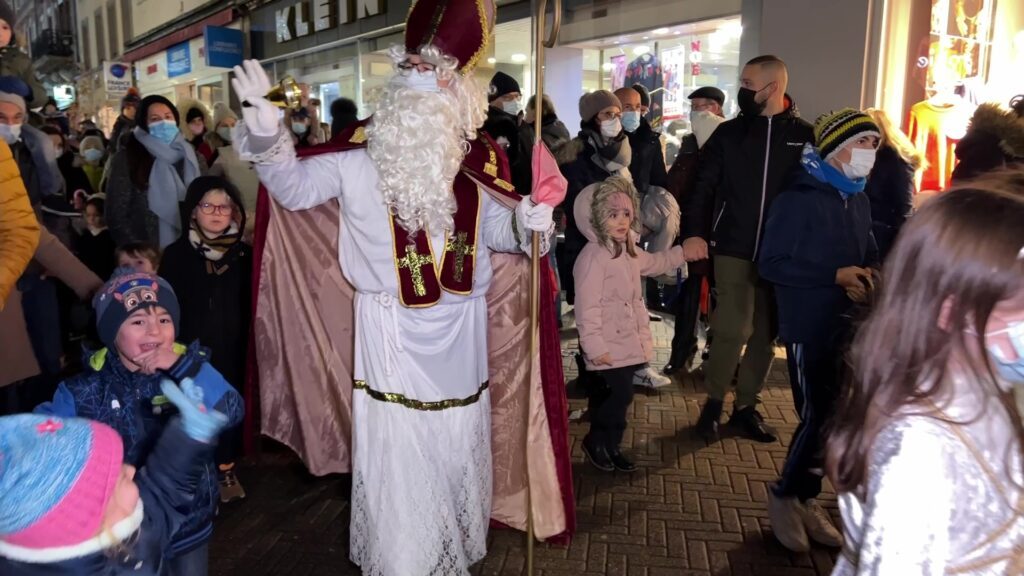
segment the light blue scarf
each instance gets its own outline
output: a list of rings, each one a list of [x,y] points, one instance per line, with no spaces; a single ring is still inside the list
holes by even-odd
[[[863,191],[867,183],[867,178],[851,179],[841,172],[820,158],[819,152],[808,142],[804,147],[802,155],[801,163],[806,171],[821,182],[829,184],[835,188],[844,199],[846,199]]]
[[[157,139],[137,125],[133,130],[133,135],[155,159],[150,174],[147,195],[149,210],[157,216],[159,221],[159,243],[161,249],[174,242],[181,236],[182,228],[179,205],[185,199],[187,187],[200,173],[199,165],[193,149],[179,133],[169,145]],[[183,160],[184,164],[181,175],[175,165]]]

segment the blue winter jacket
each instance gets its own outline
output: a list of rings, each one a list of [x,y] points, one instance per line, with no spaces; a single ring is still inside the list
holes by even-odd
[[[778,307],[779,335],[785,343],[803,343],[832,336],[852,306],[843,288],[836,284],[836,273],[841,268],[851,266],[877,266],[877,250],[873,236],[870,202],[866,194],[858,193],[846,199],[834,187],[815,178],[801,166],[797,168],[787,186],[771,205],[758,260],[760,275],[774,285]]]
[[[209,353],[196,342],[187,347],[175,343],[175,350],[182,356],[167,372],[150,375],[128,371],[115,353],[102,349],[86,358],[86,371],[60,384],[53,400],[37,407],[36,412],[66,417],[84,417],[107,424],[118,432],[124,441],[125,463],[141,468],[146,465],[154,447],[168,423],[173,409],[164,399],[160,390],[160,382],[166,375],[178,382],[187,377],[192,377],[197,385],[208,391],[225,380],[207,360]],[[208,541],[212,533],[212,523],[218,500],[218,475],[212,452],[207,457],[195,498],[185,501],[179,511],[187,517],[172,538],[170,557],[183,554]],[[228,429],[239,424],[244,414],[244,406],[240,395],[228,384],[228,392],[216,399],[209,398],[214,409],[226,415],[229,420]]]
[[[195,441],[185,434],[180,424],[175,421],[162,434],[145,467],[138,470],[135,480],[143,506],[143,519],[138,531],[127,541],[125,552],[114,555],[105,550],[87,549],[79,556],[29,563],[15,561],[0,557],[0,574],[7,576],[54,576],[58,575],[89,576],[154,576],[168,574],[168,547],[171,534],[177,532],[188,517],[183,512],[195,498],[198,484],[213,453],[213,445]]]

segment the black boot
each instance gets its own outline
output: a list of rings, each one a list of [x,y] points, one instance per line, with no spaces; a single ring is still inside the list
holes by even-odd
[[[623,455],[618,447],[607,451],[609,457],[615,469],[624,472],[635,472],[637,468],[636,464]]]
[[[777,438],[777,434],[775,429],[765,423],[762,415],[758,412],[754,406],[748,406],[734,411],[729,421],[730,425],[738,427],[745,436],[758,442],[767,443],[775,442]]]
[[[702,410],[696,425],[695,430],[697,434],[708,442],[716,442],[719,438],[719,421],[721,417],[723,406],[723,401],[708,398]]]
[[[610,472],[614,471],[616,467],[613,463],[605,447],[592,441],[589,435],[583,439],[582,446],[583,451],[588,461],[597,469],[606,472]]]

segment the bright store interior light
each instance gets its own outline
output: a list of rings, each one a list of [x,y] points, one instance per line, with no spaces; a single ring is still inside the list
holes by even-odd
[[[602,67],[603,71],[607,71],[605,72],[611,71],[615,68],[613,64],[609,62],[606,62],[602,64]]]
[[[510,56],[512,62],[517,63],[521,63],[527,61],[527,55],[519,53],[515,53]]]
[[[639,45],[633,48],[633,54],[636,56],[640,56],[649,52],[650,52],[650,47],[643,45]]]
[[[655,35],[663,35],[669,33],[669,29],[667,28],[661,28],[654,30],[652,33]]]
[[[494,64],[497,62],[496,58],[492,57],[491,57],[487,59],[487,61],[488,63],[493,65]]]

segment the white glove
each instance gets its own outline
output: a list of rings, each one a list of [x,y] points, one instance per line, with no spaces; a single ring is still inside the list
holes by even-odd
[[[553,215],[554,207],[541,203],[535,205],[529,195],[521,200],[516,208],[516,218],[526,230],[538,232],[544,234],[549,232],[553,225]]]
[[[233,68],[234,76],[231,80],[232,87],[238,97],[243,103],[242,111],[245,122],[250,132],[256,136],[269,137],[277,135],[279,130],[279,113],[277,108],[264,97],[271,90],[271,83],[263,68],[256,59],[243,60],[242,65],[237,65]]]

